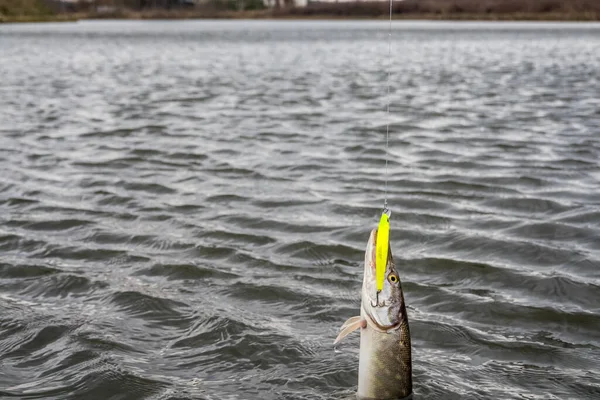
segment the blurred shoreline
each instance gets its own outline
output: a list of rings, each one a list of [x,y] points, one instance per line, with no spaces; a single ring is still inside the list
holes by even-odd
[[[36,15],[0,16],[0,23],[62,22],[74,22],[82,20],[112,19],[131,20],[179,20],[202,19],[226,19],[305,20],[365,20],[388,19],[384,17],[350,15],[306,14],[301,13],[281,14],[248,11],[240,12],[196,13],[164,12],[150,12],[126,12],[122,14],[107,16],[94,13],[46,15],[40,16]],[[519,13],[498,15],[482,14],[417,14],[393,16],[393,20],[469,21],[524,21],[585,22],[600,21],[600,15],[580,14],[550,14]]]
[[[89,3],[67,3],[51,0],[0,0],[0,22],[64,22],[91,19],[132,19],[137,20],[150,19],[295,19],[389,19],[389,3],[385,1],[358,1],[340,2],[310,1],[306,6],[296,6],[292,5],[269,7],[255,0],[250,10],[246,0],[214,0],[200,5],[172,7],[172,2],[162,6],[131,8],[124,3],[120,6],[100,6]],[[600,1],[578,0],[549,0],[545,1],[531,0],[516,1],[512,0],[411,0],[399,1],[395,0],[392,19],[401,20],[537,21],[600,21]]]

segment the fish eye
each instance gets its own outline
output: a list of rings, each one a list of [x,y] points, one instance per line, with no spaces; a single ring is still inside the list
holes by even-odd
[[[391,283],[395,283],[398,282],[398,278],[397,275],[393,274],[390,274],[388,277],[388,278]]]

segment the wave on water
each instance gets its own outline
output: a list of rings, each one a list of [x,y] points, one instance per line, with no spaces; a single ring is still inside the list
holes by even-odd
[[[0,381],[0,397],[20,399],[354,399],[358,373],[358,334],[334,350],[332,343],[341,324],[359,311],[364,250],[384,197],[386,75],[391,67],[389,175],[388,192],[392,215],[391,245],[402,276],[411,329],[415,395],[424,399],[592,399],[600,397],[600,224],[600,142],[598,25],[394,23],[392,61],[385,61],[387,33],[380,22],[260,22],[243,21],[135,22],[98,21],[70,24],[0,26],[0,72],[0,135]]]

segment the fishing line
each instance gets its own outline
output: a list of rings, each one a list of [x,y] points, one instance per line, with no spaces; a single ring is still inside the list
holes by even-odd
[[[388,63],[387,67],[388,71],[387,82],[387,105],[386,128],[386,144],[384,156],[385,160],[385,178],[384,205],[383,211],[378,226],[376,241],[376,266],[375,264],[377,293],[376,302],[379,306],[379,294],[383,288],[385,278],[385,274],[389,251],[389,240],[390,224],[389,220],[391,213],[388,207],[388,169],[389,147],[390,111],[390,95],[392,58],[391,57],[392,18],[393,4],[393,0],[389,0],[389,18],[388,41]]]
[[[385,213],[389,212],[388,205],[388,168],[389,146],[389,136],[390,114],[390,97],[391,75],[391,56],[392,22],[393,0],[389,0],[389,19],[388,42],[388,55],[387,98],[387,105],[386,128],[386,133],[385,162],[385,184],[384,205],[383,209]]]

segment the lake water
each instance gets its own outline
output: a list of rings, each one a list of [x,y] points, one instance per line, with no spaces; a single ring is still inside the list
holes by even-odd
[[[392,211],[391,245],[400,268],[412,334],[415,399],[600,399],[600,24],[400,22],[393,25],[392,59],[388,59],[387,22],[269,21],[92,21],[70,24],[0,25],[0,397],[24,399],[354,399],[358,370],[358,333],[334,349],[332,343],[342,322],[358,312],[365,245],[383,206],[384,190],[387,73],[390,68],[389,204]]]

